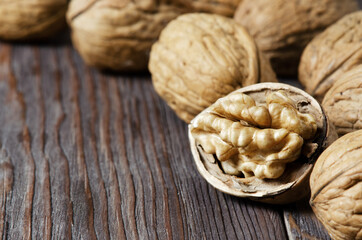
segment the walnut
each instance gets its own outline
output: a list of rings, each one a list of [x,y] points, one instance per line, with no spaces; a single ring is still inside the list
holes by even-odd
[[[217,0],[212,2],[209,0],[201,0],[197,1],[189,0],[167,0],[163,1],[149,0],[140,0],[136,1],[126,0],[121,1],[107,0],[72,0],[67,15],[67,19],[72,31],[72,40],[75,47],[87,64],[102,69],[109,69],[117,71],[126,71],[147,70],[150,49],[152,45],[157,39],[161,31],[167,24],[170,21],[183,13],[197,11],[208,11],[231,16],[236,5],[239,0]]]
[[[212,13],[221,15],[231,17],[233,16],[236,8],[241,0],[174,0],[174,2],[184,6],[191,12],[201,12]]]
[[[65,26],[65,14],[69,0],[45,0],[41,1],[37,0],[10,0],[8,1],[0,1],[0,38],[6,40],[26,40],[39,39],[49,37],[60,30]]]
[[[362,10],[348,15],[326,29],[326,30],[311,41],[305,49],[301,58],[301,62],[299,68],[299,80],[305,86],[305,90],[321,101],[326,93],[336,80],[340,78],[345,72],[362,63]]]
[[[337,240],[358,239],[362,239],[362,145],[362,129],[348,134],[340,138],[325,150],[317,160],[310,179],[311,195],[310,203],[314,212],[318,218],[323,224],[333,239]]]
[[[259,0],[245,1],[240,3],[235,13],[234,19],[246,27],[255,39],[261,50],[269,58],[275,72],[279,75],[297,75],[299,60],[303,50],[308,43],[314,36],[346,14],[359,10],[357,0],[326,0],[322,1],[308,0]]]
[[[72,40],[75,47],[87,64],[103,69],[109,69],[121,71],[142,70],[147,68],[149,50],[163,28],[169,22],[184,11],[174,6],[164,3],[150,0],[132,1],[96,0],[91,1],[81,0],[72,0],[67,14],[67,18],[72,30]]]
[[[362,65],[358,65],[343,75],[333,85],[326,94],[323,100],[322,104],[329,118],[335,127],[338,134],[341,136],[347,133],[361,129],[362,129]]]
[[[197,168],[201,174],[208,182],[221,191],[240,197],[249,197],[261,201],[276,203],[287,203],[308,195],[308,179],[315,160],[321,151],[335,138],[321,107],[315,99],[300,89],[282,83],[261,83],[236,90],[225,97],[221,98],[194,118],[189,125],[189,136],[191,148]]]
[[[162,32],[158,41],[153,45],[150,56],[149,68],[151,73],[154,87],[158,94],[164,99],[180,118],[187,122],[218,99],[238,88],[259,82],[272,81],[277,81],[269,63],[258,50],[254,41],[244,28],[229,18],[210,14],[193,13],[183,15],[169,23]]]

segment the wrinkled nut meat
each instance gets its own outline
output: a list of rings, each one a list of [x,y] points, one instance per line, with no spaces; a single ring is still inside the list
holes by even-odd
[[[323,100],[322,105],[326,112],[330,120],[333,124],[339,136],[341,136],[347,133],[361,129],[362,129],[362,65],[358,65],[351,70],[342,75],[340,79],[336,81],[326,94]]]
[[[348,15],[329,27],[310,42],[304,51],[301,60],[299,68],[299,80],[305,87],[306,91],[317,98],[317,100],[321,101],[326,93],[332,86],[334,82],[340,78],[345,72],[362,63],[362,10]]]
[[[184,12],[181,9],[166,3],[151,0],[131,1],[97,0],[72,0],[67,13],[67,19],[72,30],[72,40],[75,47],[87,64],[102,69],[111,69],[117,71],[134,71],[147,69],[149,51],[152,45],[168,22]]]
[[[333,239],[338,240],[343,240],[362,239],[362,129],[348,134],[340,138],[325,150],[317,160],[310,179],[311,195],[310,203],[314,212],[318,218],[323,224]]]
[[[255,39],[261,50],[269,59],[275,72],[279,75],[297,75],[299,60],[304,48],[312,39],[316,35],[324,29],[345,15],[359,9],[358,4],[356,0],[325,0],[321,1],[309,0],[243,0],[239,5],[235,13],[234,19],[248,29],[250,33]]]
[[[152,45],[157,39],[161,31],[171,20],[184,13],[198,11],[204,11],[221,14],[227,16],[232,16],[235,8],[240,0],[218,0],[214,1],[206,0],[172,0],[157,1],[155,0],[139,0],[135,1],[127,0],[120,1],[110,0],[72,0],[67,15],[67,19],[72,31],[72,40],[75,47],[87,64],[102,69],[110,69],[116,71],[132,71],[147,70],[150,49]]]
[[[269,63],[258,50],[254,41],[243,27],[227,17],[209,14],[185,14],[170,22],[162,32],[159,39],[153,46],[151,51],[149,67],[152,77],[154,87],[158,94],[162,97],[181,119],[188,122],[204,109],[220,98],[238,88],[260,82],[277,81]]]
[[[300,89],[285,84],[275,83],[260,83],[237,90],[218,100],[194,118],[189,125],[189,137],[194,160],[201,175],[212,185],[223,192],[242,197],[249,197],[261,201],[273,203],[285,203],[294,201],[308,194],[308,179],[315,159],[331,140],[331,130],[322,109],[316,100]]]
[[[68,3],[68,0],[10,0],[8,1],[0,1],[0,38],[6,40],[29,40],[46,38],[51,36],[66,26],[65,15]]]

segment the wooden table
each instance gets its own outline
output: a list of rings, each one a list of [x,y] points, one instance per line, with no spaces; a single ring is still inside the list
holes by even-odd
[[[187,136],[187,125],[178,118],[154,91],[149,74],[136,75],[103,73],[86,66],[70,44],[69,36],[44,44],[18,44],[0,43],[0,235],[5,239],[70,239],[180,239],[329,239],[328,235],[309,208],[307,199],[298,203],[284,206],[267,205],[226,195],[214,189],[198,174],[190,152]]]

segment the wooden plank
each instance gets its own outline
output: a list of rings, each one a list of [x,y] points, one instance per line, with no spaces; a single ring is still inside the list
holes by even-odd
[[[329,235],[321,223],[317,219],[308,203],[308,199],[299,202],[285,207],[284,210],[284,218],[286,226],[289,239],[296,239],[317,240],[326,240],[330,239]]]
[[[0,43],[0,52],[0,232],[4,239],[34,238],[39,239],[62,238],[91,239],[287,239],[283,218],[282,208],[258,203],[225,195],[212,188],[199,175],[195,168],[188,144],[186,124],[179,120],[154,91],[148,74],[134,75],[102,73],[87,67],[69,44],[15,45]]]

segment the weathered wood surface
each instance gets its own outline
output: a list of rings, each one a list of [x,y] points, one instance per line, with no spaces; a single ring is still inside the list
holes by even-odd
[[[179,120],[153,90],[149,75],[106,74],[85,66],[77,53],[72,48],[68,39],[54,44],[33,45],[0,43],[0,235],[5,239],[227,239],[328,239],[326,232],[316,220],[307,204],[307,199],[303,202],[286,206],[273,206],[236,198],[217,191],[205,182],[196,171],[188,145],[186,124]]]

